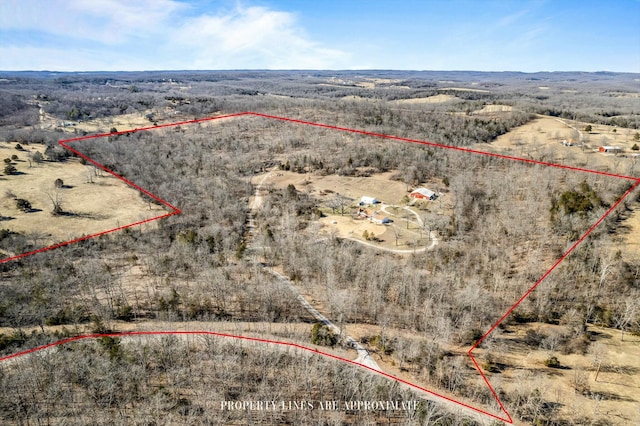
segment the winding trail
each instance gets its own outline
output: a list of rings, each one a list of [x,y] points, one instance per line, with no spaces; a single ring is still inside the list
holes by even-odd
[[[557,121],[576,131],[577,132],[579,137],[579,141],[581,145],[584,143],[584,139],[583,134],[577,127],[573,126],[570,124],[561,119],[557,118],[553,118]]]
[[[333,333],[340,336],[345,344],[357,351],[358,356],[354,362],[362,365],[377,371],[381,371],[381,369],[368,351],[353,338],[343,333],[341,329],[311,305],[300,293],[297,288],[289,278],[264,265],[262,269],[274,276],[294,294],[296,298],[307,311],[316,319],[330,328]],[[271,169],[256,185],[254,196],[250,203],[251,210],[247,224],[248,236],[248,241],[247,248],[260,249],[254,245],[256,232],[255,219],[255,212],[260,209],[263,203],[263,189],[264,183],[275,169]]]

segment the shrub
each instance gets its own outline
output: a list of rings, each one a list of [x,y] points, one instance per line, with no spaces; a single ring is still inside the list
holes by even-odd
[[[13,175],[18,173],[17,169],[10,163],[6,165],[4,169],[4,173],[7,175]]]
[[[631,150],[637,151],[640,150],[640,148],[637,143],[635,144],[631,147]]]
[[[0,229],[0,241],[1,241],[10,236],[13,233],[8,229]]]
[[[44,159],[42,153],[41,153],[38,151],[36,151],[32,156],[33,161],[34,161],[37,163],[41,163],[43,160]]]
[[[313,344],[333,347],[337,344],[338,338],[334,332],[326,325],[319,322],[314,324],[311,333],[311,341]]]
[[[395,351],[396,343],[396,339],[389,339],[382,336],[382,333],[377,335],[366,338],[366,342],[380,351],[386,355],[391,355]]]
[[[15,145],[15,149],[21,151],[23,151],[24,150],[22,146],[19,143]]]
[[[122,349],[120,345],[120,339],[109,336],[104,336],[97,339],[97,341],[100,346],[109,356],[112,361],[121,359],[123,355]]]
[[[552,368],[560,368],[561,366],[560,362],[556,356],[551,356],[544,361],[545,366]]]
[[[583,394],[587,394],[590,389],[588,378],[585,372],[580,370],[576,370],[570,380],[571,385],[577,393]]]
[[[11,160],[14,161],[18,160],[19,159],[17,155],[15,154],[14,153],[11,157]]]
[[[486,357],[485,361],[482,363],[482,367],[485,371],[493,373],[499,373],[501,370],[500,366],[495,360],[493,356],[489,353]]]
[[[466,345],[472,345],[476,343],[483,335],[483,334],[482,330],[474,328],[465,332],[464,333],[462,337],[461,343],[462,343]]]
[[[54,186],[57,188],[62,188],[64,185],[64,183],[62,179],[59,178],[54,181]]]
[[[130,322],[134,319],[134,315],[133,308],[129,305],[119,305],[115,313],[115,318],[119,320]]]
[[[552,221],[555,221],[559,213],[562,212],[566,215],[570,215],[576,213],[583,217],[586,217],[587,213],[591,211],[596,207],[600,206],[604,206],[604,202],[596,192],[584,180],[578,190],[569,190],[561,194],[559,199],[553,197],[551,211]]]
[[[23,212],[28,212],[32,210],[32,206],[28,200],[18,198],[17,200],[16,198],[16,207],[20,210],[25,211]]]

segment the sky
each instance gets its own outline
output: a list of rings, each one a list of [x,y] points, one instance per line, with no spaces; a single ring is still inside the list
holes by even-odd
[[[520,71],[599,71],[640,72],[640,0],[156,0],[0,0],[0,70],[103,71],[263,69],[366,69]]]

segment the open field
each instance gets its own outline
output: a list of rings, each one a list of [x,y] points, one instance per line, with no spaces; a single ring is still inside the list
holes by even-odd
[[[11,231],[30,235],[36,245],[45,246],[104,231],[160,215],[165,211],[162,207],[144,201],[140,196],[139,192],[113,176],[90,166],[82,165],[77,159],[70,159],[64,162],[53,162],[45,161],[38,163],[29,159],[29,155],[37,151],[44,152],[44,147],[33,145],[23,146],[23,151],[15,150],[15,143],[1,142],[0,147],[0,157],[5,158],[15,154],[20,159],[14,162],[19,175],[4,175],[0,177],[0,212],[4,217],[0,226]],[[29,213],[18,210],[13,196],[28,200],[33,207]],[[52,199],[60,202],[63,211],[57,215],[52,215],[53,205]],[[54,184],[57,178],[63,181],[62,188],[56,188]],[[145,227],[152,229],[155,225],[146,223]]]
[[[512,111],[513,107],[509,105],[491,104],[492,105],[487,105],[481,109],[472,112],[471,114],[478,115],[492,114],[508,112]]]
[[[625,218],[621,224],[621,228],[612,245],[612,250],[620,250],[622,257],[628,261],[633,261],[640,258],[640,202],[637,201],[630,204],[631,211],[627,213]]]
[[[286,171],[278,171],[273,173],[269,179],[265,181],[265,185],[279,188],[283,188],[290,184],[294,185],[302,191],[308,191],[312,194],[316,194],[322,197],[329,197],[333,194],[340,194],[350,198],[355,202],[365,195],[374,197],[387,204],[399,204],[404,196],[409,194],[407,185],[400,181],[390,179],[394,172],[381,173],[370,177],[357,177],[330,175],[324,176],[307,173],[303,174]],[[254,179],[259,179],[259,175]]]
[[[73,128],[90,133],[96,133],[102,130],[109,132],[113,127],[120,131],[123,130],[147,127],[153,125],[151,121],[143,116],[145,114],[135,113],[131,113],[129,114],[125,114],[111,118],[103,118],[84,121],[77,123]]]
[[[461,100],[455,96],[451,95],[444,94],[436,95],[424,98],[400,99],[402,100],[393,101],[392,103],[401,105],[406,104],[434,104],[454,101]]]
[[[483,89],[470,88],[452,87],[442,87],[444,88],[439,88],[439,90],[444,91],[452,91],[467,92],[486,93],[490,93],[491,91]]]
[[[592,132],[588,133],[583,130],[588,123],[575,122],[552,117],[539,117],[534,120],[507,133],[498,137],[493,143],[477,145],[476,149],[489,151],[512,155],[524,158],[529,158],[620,174],[629,175],[640,175],[640,162],[631,149],[634,144],[633,132],[622,130],[614,132],[615,126],[592,125]],[[615,145],[623,149],[623,154],[609,154],[597,152],[600,145]],[[562,140],[573,141],[574,146],[563,146]]]
[[[544,400],[551,401],[560,416],[567,419],[593,418],[612,425],[640,424],[640,373],[640,336],[626,335],[622,341],[620,332],[598,326],[588,326],[587,331],[592,337],[593,341],[586,353],[561,353],[553,344],[564,332],[563,327],[549,324],[530,324],[525,326],[507,327],[506,332],[498,333],[487,348],[478,350],[478,357],[501,365],[493,372],[488,372],[490,380],[502,383],[505,388],[515,393],[525,390],[537,389]],[[532,350],[522,343],[534,336],[546,339],[538,350]],[[560,364],[555,368],[546,366],[544,361],[556,356]]]

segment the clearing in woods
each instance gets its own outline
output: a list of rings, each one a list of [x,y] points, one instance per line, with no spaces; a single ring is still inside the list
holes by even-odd
[[[15,155],[19,158],[13,162],[18,174],[0,176],[0,214],[2,218],[0,228],[27,235],[36,247],[49,246],[136,222],[147,220],[167,212],[164,207],[144,201],[138,191],[116,177],[88,164],[84,166],[77,158],[59,162],[47,161],[36,162],[30,157],[36,152],[44,153],[45,147],[41,145],[23,145],[21,150],[17,150],[14,143],[0,142],[0,157],[4,159]],[[27,212],[19,210],[16,206],[16,198],[28,200],[33,208]],[[58,215],[52,214],[54,200],[59,203],[62,210]],[[56,187],[55,182],[58,178],[63,182],[62,186]],[[19,253],[5,253],[10,256]],[[152,223],[145,226],[156,226]]]

